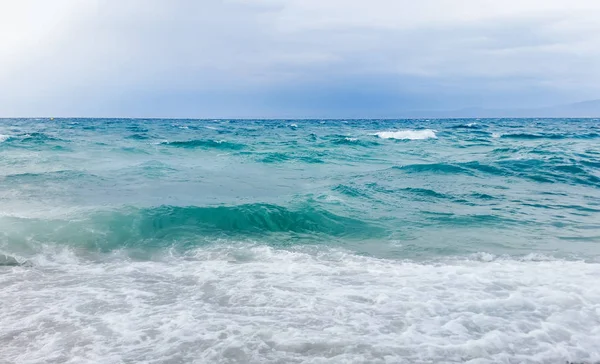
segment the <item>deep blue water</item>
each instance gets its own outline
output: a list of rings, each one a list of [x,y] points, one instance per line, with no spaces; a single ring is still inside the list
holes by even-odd
[[[108,362],[215,362],[465,362],[563,362],[567,360],[600,360],[600,289],[594,287],[600,276],[600,121],[591,119],[377,120],[195,120],[85,119],[4,119],[0,123],[0,284],[4,283],[0,354],[14,361],[35,362],[37,355],[54,362],[85,360]],[[82,336],[80,344],[60,344]],[[139,313],[123,317],[128,309]]]

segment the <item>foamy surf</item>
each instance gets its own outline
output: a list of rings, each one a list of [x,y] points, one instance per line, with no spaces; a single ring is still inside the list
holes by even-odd
[[[166,254],[151,261],[133,261],[115,256],[103,261],[90,261],[64,249],[33,258],[34,267],[1,267],[2,325],[0,329],[0,356],[22,363],[46,362],[111,363],[131,362],[334,363],[539,363],[592,362],[600,360],[600,286],[591,283],[600,280],[600,264],[551,259],[539,261],[503,259],[459,259],[426,263],[371,258],[333,249],[302,248],[284,251],[263,246],[231,245],[194,250],[183,256]]]
[[[414,140],[433,139],[437,138],[435,131],[430,129],[420,129],[418,130],[411,130],[389,131],[381,131],[374,134],[380,138],[385,139],[410,140]]]

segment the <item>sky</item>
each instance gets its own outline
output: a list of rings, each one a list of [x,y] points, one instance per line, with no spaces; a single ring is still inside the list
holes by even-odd
[[[600,0],[275,0],[52,0],[0,0],[0,116],[163,117],[213,118],[394,117],[413,110],[451,110],[465,108],[533,108],[600,98]]]

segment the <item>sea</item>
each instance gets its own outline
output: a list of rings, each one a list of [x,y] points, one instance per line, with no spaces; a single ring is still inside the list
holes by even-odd
[[[474,363],[595,363],[600,361],[600,119],[304,120],[36,119],[0,119],[0,363]]]

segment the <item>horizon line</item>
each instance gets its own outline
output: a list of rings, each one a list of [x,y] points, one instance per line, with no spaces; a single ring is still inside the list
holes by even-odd
[[[232,120],[247,121],[257,120],[264,121],[275,121],[279,120],[283,121],[287,120],[292,121],[329,120],[342,121],[346,120],[350,121],[371,120],[456,120],[474,119],[479,120],[502,119],[544,119],[548,120],[555,119],[600,119],[600,116],[553,116],[549,117],[543,116],[502,116],[494,117],[490,116],[480,117],[470,116],[464,117],[456,116],[442,117],[438,116],[432,117],[384,117],[380,118],[374,117],[352,117],[348,118],[340,117],[295,117],[291,118],[269,117],[235,117],[231,118],[227,117],[121,117],[113,116],[107,117],[65,116],[59,116],[55,117],[45,116],[33,116],[27,117],[23,116],[13,117],[8,117],[0,116],[0,120],[22,119],[31,120],[39,119],[40,120],[60,120],[77,119],[100,120],[188,120],[209,121],[213,120],[218,121]]]

